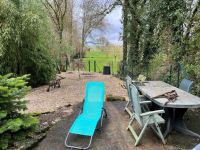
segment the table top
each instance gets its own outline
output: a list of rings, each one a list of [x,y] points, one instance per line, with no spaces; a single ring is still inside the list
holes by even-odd
[[[150,99],[155,103],[160,106],[164,107],[179,108],[199,108],[200,106],[200,98],[182,90],[166,83],[162,81],[148,81],[143,84],[145,85],[138,86],[138,88],[142,93],[144,95]],[[178,96],[176,101],[172,102],[171,101],[167,104],[165,106],[165,104],[168,100],[169,99],[163,98],[159,98],[153,99],[151,98],[165,93],[171,91],[171,90],[175,90],[177,92]]]

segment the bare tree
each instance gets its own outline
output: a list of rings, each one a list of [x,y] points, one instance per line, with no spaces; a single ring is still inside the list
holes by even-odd
[[[72,46],[73,44],[73,27],[74,19],[73,21],[74,13],[73,15],[74,10],[75,0],[70,0],[69,13],[68,12],[69,16],[68,21],[69,19],[68,23],[69,35],[69,42]]]
[[[93,30],[98,29],[99,29],[104,25],[103,20],[106,15],[112,11],[115,6],[116,2],[115,0],[84,0],[82,4],[81,3],[82,14],[82,18],[81,38],[81,46],[80,57],[82,60],[82,55],[85,44],[87,38],[91,33]]]
[[[79,50],[79,59],[78,63],[81,64],[82,58],[83,50],[85,46],[86,40],[91,33],[96,29],[100,29],[105,25],[103,21],[104,17],[109,13],[111,12],[114,7],[116,3],[116,0],[82,0],[78,3],[79,5],[77,9],[79,18],[78,21],[79,26],[81,30],[79,31],[81,32],[80,35],[81,46]],[[80,68],[78,66],[79,78],[80,80],[80,71],[79,73]]]
[[[66,38],[66,42],[70,44],[71,46],[76,47],[81,43],[80,45],[79,52],[80,57],[79,62],[79,64],[81,59],[82,61],[82,55],[86,40],[93,30],[97,29],[101,29],[105,24],[104,24],[103,20],[106,15],[107,14],[111,12],[114,7],[116,3],[115,0],[82,0],[75,3],[75,0],[41,0],[48,11],[50,17],[55,26],[55,30],[58,35],[60,43],[61,46],[63,41],[63,38]],[[74,10],[77,5],[79,5],[77,9],[79,17],[76,16]],[[78,35],[77,26],[81,26],[80,35]],[[75,20],[75,17],[77,17],[77,20]],[[60,53],[60,58],[62,57]]]
[[[67,0],[41,0],[44,5],[48,11],[49,15],[55,26],[57,34],[58,34],[59,38],[59,42],[62,43],[63,36],[64,24],[64,20],[66,15],[68,3],[67,4]]]
[[[60,45],[58,53],[60,62],[60,67],[58,67],[62,70],[65,70],[68,64],[67,62],[69,62],[69,58],[68,54],[66,54],[61,51],[65,50],[63,49],[64,39],[64,34],[66,30],[66,22],[68,17],[67,16],[67,15],[69,11],[68,5],[70,4],[71,0],[41,0],[46,9],[47,9],[49,16],[51,19],[54,25],[55,31],[57,33]]]

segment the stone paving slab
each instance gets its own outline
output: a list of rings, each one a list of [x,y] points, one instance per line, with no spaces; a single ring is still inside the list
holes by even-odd
[[[126,127],[127,127],[129,121],[129,117],[128,116],[123,110],[123,108],[125,104],[125,102],[121,102],[117,101],[119,102],[107,102],[106,101],[105,106],[108,112],[108,118],[104,120],[102,131],[96,131],[95,134],[94,139],[93,141],[90,149],[95,150],[171,150],[178,149],[178,148],[174,146],[170,146],[169,144],[165,145],[163,145],[161,141],[156,137],[150,129],[147,129],[147,130],[143,138],[141,143],[138,147],[134,147],[135,142],[130,132],[126,131]],[[64,146],[64,141],[66,134],[74,120],[78,114],[79,110],[78,106],[74,107],[74,112],[70,116],[66,117],[66,119],[59,122],[53,127],[48,131],[47,136],[44,140],[35,147],[34,150],[66,150],[70,149]],[[78,137],[71,137],[70,141],[73,142],[78,145],[86,143],[88,139],[80,136]],[[139,129],[135,124],[134,126]]]

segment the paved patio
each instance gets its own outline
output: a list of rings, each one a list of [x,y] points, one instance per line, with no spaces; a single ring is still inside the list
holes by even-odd
[[[134,140],[131,134],[126,129],[129,119],[127,114],[123,110],[125,102],[118,101],[116,102],[105,102],[105,106],[108,112],[108,118],[104,120],[104,124],[103,127],[102,132],[96,131],[92,144],[91,149],[94,150],[166,150],[187,149],[191,149],[194,145],[198,143],[198,139],[194,139],[194,138],[181,135],[182,134],[174,133],[168,138],[167,145],[163,145],[161,141],[157,138],[150,129],[147,130],[143,138],[141,143],[138,147],[134,147]],[[78,114],[79,110],[78,106],[80,106],[80,104],[74,107],[74,113],[66,118],[66,119],[59,122],[53,127],[48,131],[47,136],[34,150],[65,150],[69,149],[64,146],[64,140],[67,132],[69,128]],[[82,137],[72,137],[73,143],[79,145],[83,145],[87,143],[86,139]],[[137,125],[134,126],[139,129]]]

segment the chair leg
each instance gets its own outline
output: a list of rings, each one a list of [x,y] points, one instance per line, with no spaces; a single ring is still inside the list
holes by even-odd
[[[128,108],[130,102],[129,99],[125,106],[124,110],[125,112],[127,107]]]
[[[135,131],[132,127],[132,124],[135,118],[133,114],[131,117],[131,119],[128,125],[127,130],[131,130],[130,131],[134,137],[135,139],[135,141],[138,137],[137,133]]]
[[[163,135],[157,122],[155,118],[153,117],[154,122],[157,130],[158,132],[158,134],[164,145],[165,143],[166,145],[166,142]]]
[[[104,118],[107,118],[108,114],[107,116],[107,112],[105,108],[103,108],[104,116]]]
[[[125,109],[124,107],[124,111],[125,111],[129,114],[130,118],[132,116],[132,112],[129,110],[128,106],[130,105],[130,101],[129,100],[126,104]]]
[[[127,130],[129,129],[129,126],[130,128],[134,120],[134,115],[132,114],[131,118],[129,119],[131,119],[128,125]]]
[[[105,109],[103,108],[100,120],[100,128],[96,128],[97,131],[101,131],[101,129],[103,125],[103,120],[105,117],[106,116],[107,118],[107,114]]]
[[[136,140],[135,146],[137,146],[139,143],[145,131],[147,126],[150,119],[150,116],[147,121],[142,129],[142,130],[139,136]]]
[[[166,144],[166,142],[161,131],[159,126],[158,125],[157,123],[156,127],[160,136],[161,140],[162,140],[163,144]]]
[[[127,112],[130,117],[131,120],[132,112],[128,109],[130,108],[125,108],[126,113]]]
[[[157,128],[156,128],[152,125],[150,126],[153,132],[159,137],[160,137],[159,132],[158,134]]]
[[[101,128],[103,124],[104,113],[105,113],[103,109],[101,117]],[[107,115],[107,114],[106,113],[106,115]]]
[[[134,120],[134,114],[131,118],[131,119],[127,128],[127,130],[131,130],[130,131],[134,137],[135,138],[135,142],[138,138],[138,136],[134,129],[133,130],[132,124]]]
[[[84,150],[88,149],[91,145],[93,136],[90,137],[90,139],[89,143],[87,147],[81,147],[70,145],[67,143],[67,141],[69,137],[69,133],[70,135],[69,131],[68,133],[65,140],[65,146],[69,148],[80,149],[80,150],[84,149]]]

